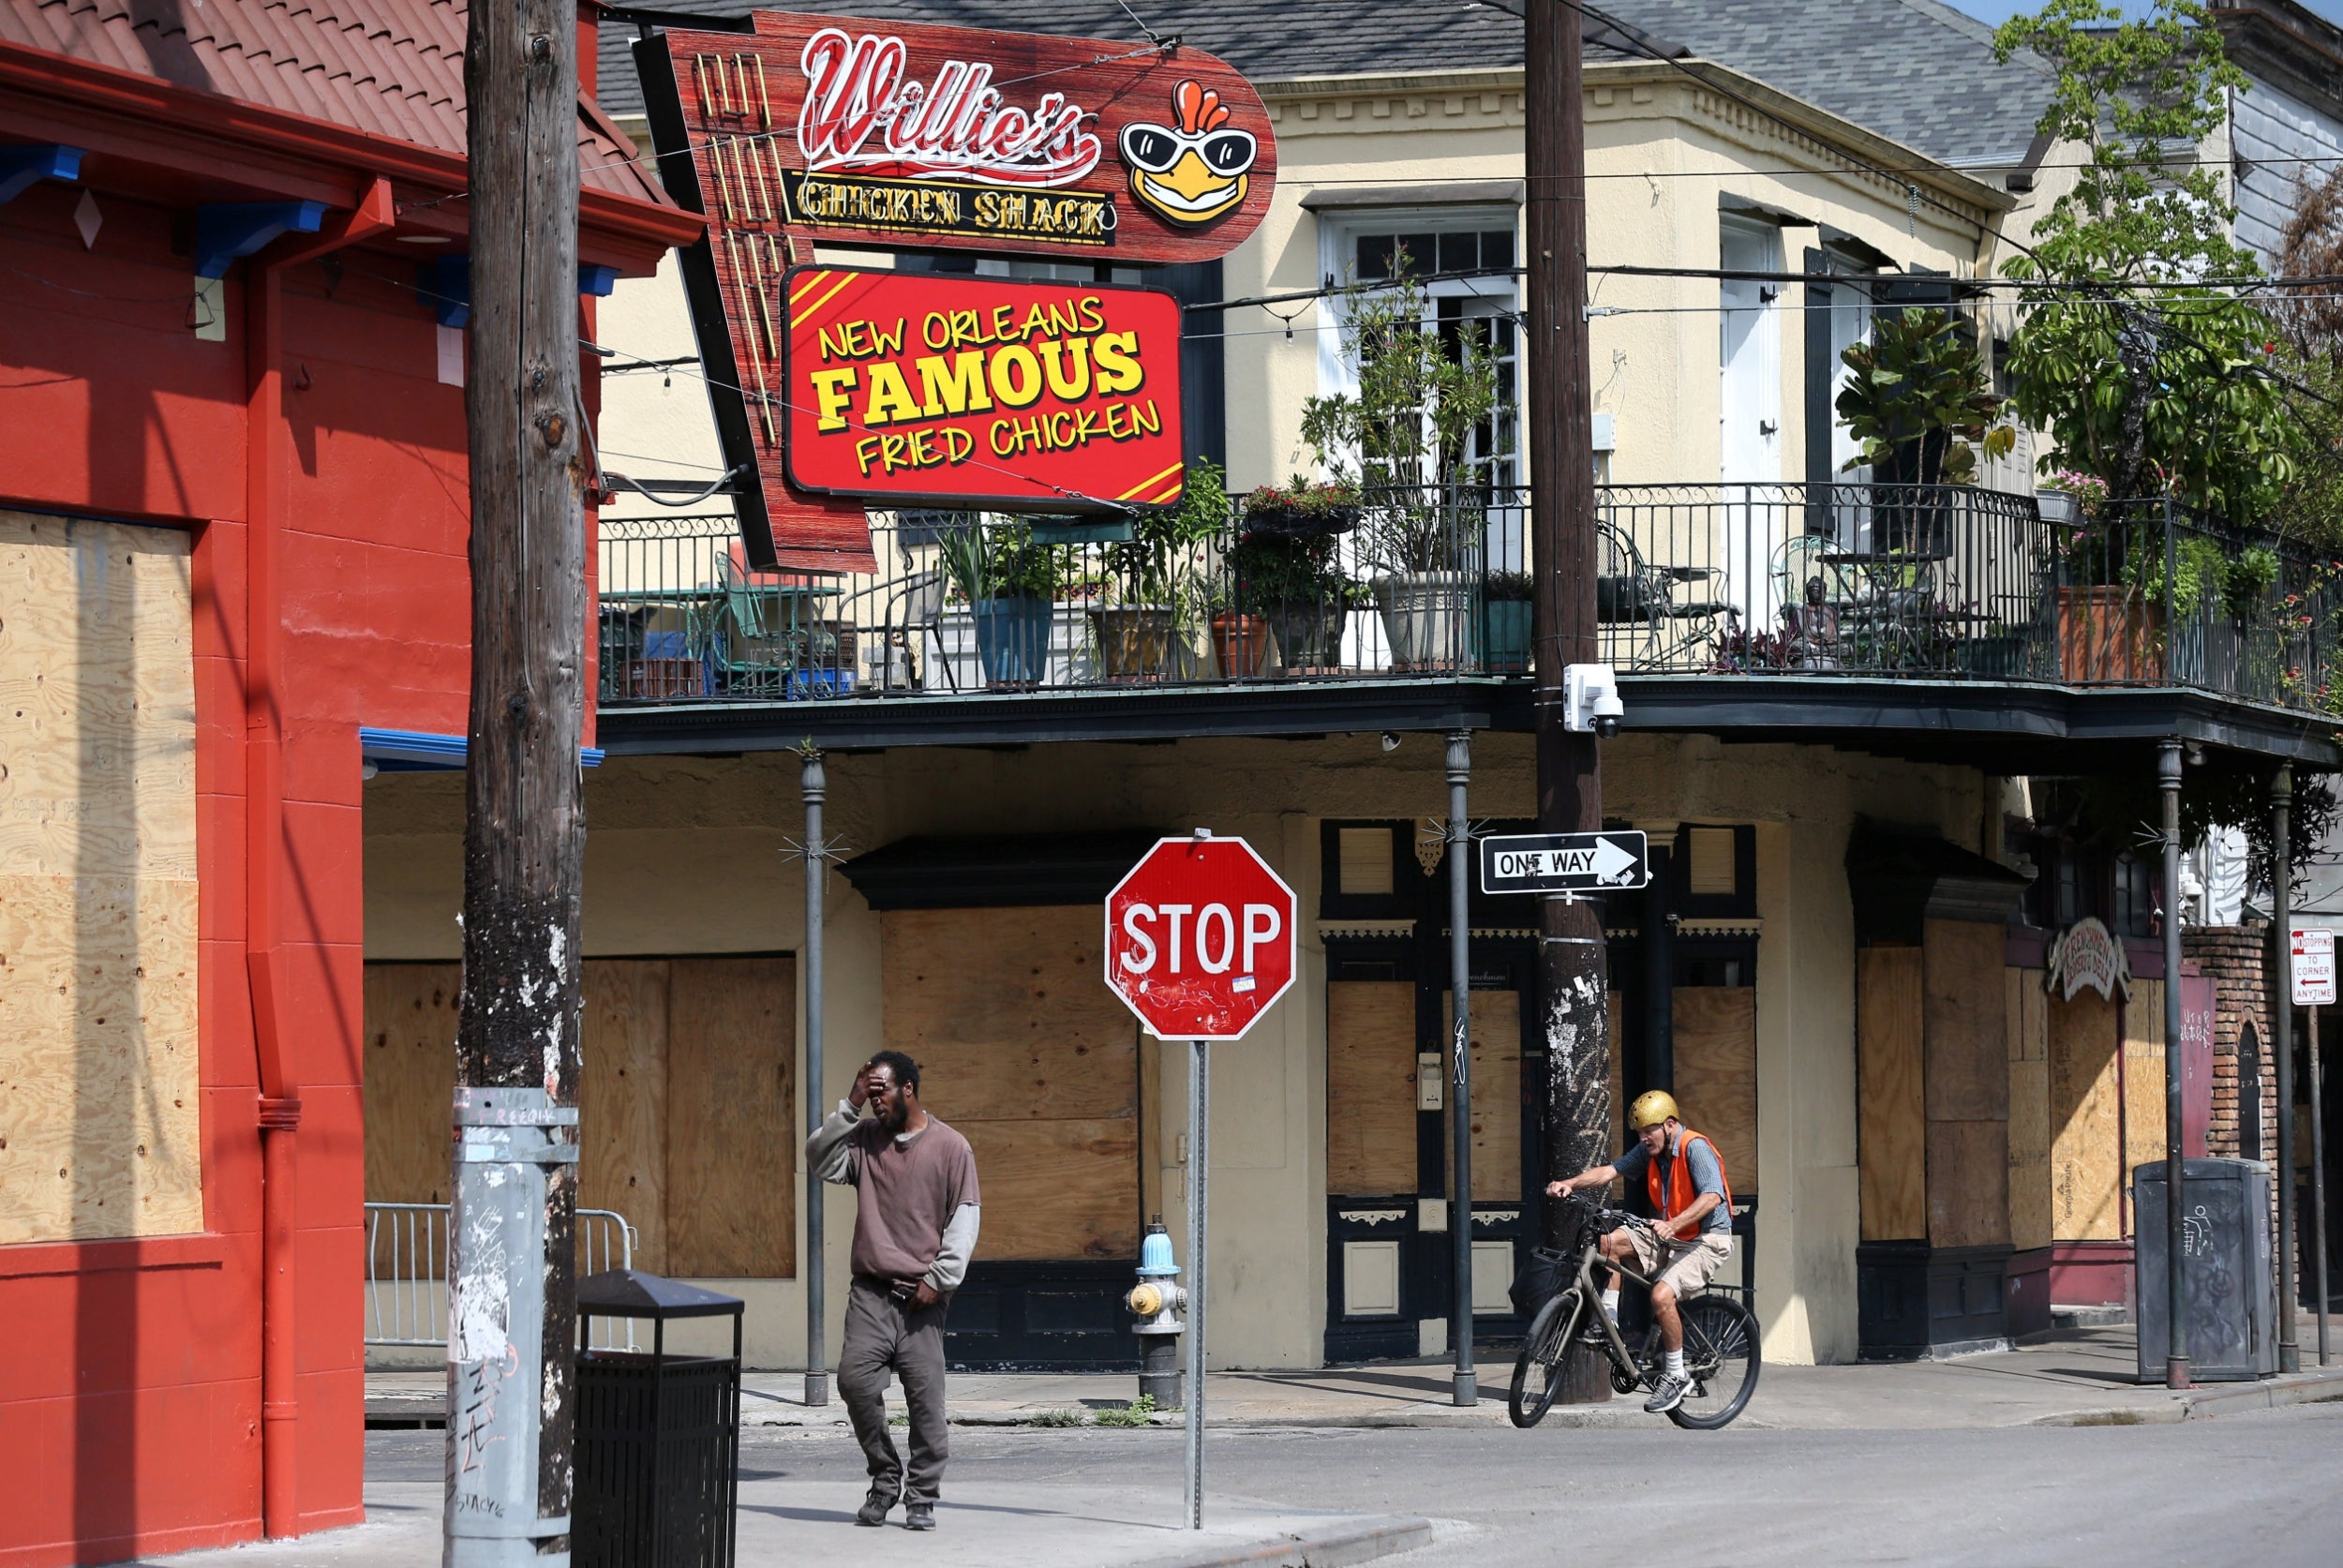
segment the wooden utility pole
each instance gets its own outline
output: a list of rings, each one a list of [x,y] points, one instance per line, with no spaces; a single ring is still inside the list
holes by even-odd
[[[463,991],[457,1043],[455,1210],[452,1225],[447,1562],[452,1568],[539,1562],[547,1550],[566,1561],[574,1420],[575,1127],[580,1065],[579,954],[584,822],[580,768],[586,615],[577,265],[577,31],[575,0],[471,0],[466,52],[470,232],[470,350],[467,383],[471,492],[472,668],[467,767]]]
[[[1586,300],[1586,239],[1581,29],[1577,14],[1550,0],[1530,0],[1526,20],[1527,291],[1529,458],[1534,491],[1533,512],[1536,782],[1539,832],[1589,832],[1603,826],[1596,736],[1564,728],[1564,670],[1570,664],[1595,663],[1595,529]],[[1545,1126],[1548,1176],[1574,1174],[1611,1154],[1606,969],[1600,901],[1549,896],[1540,902],[1539,995],[1549,1077]],[[1557,1206],[1545,1216],[1547,1245],[1567,1246]]]

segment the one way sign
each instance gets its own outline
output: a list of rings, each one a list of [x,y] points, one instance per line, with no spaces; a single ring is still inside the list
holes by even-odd
[[[1620,830],[1576,834],[1492,836],[1481,840],[1481,888],[1485,894],[1503,894],[1601,891],[1641,888],[1649,882],[1647,838],[1640,830]]]

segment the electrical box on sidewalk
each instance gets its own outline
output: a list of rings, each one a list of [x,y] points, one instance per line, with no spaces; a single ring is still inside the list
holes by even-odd
[[[2270,1167],[2256,1160],[2190,1157],[2183,1167],[2184,1291],[2190,1378],[2196,1381],[2253,1381],[2276,1370],[2276,1297],[2271,1233],[2272,1193]],[[2163,1382],[2169,1345],[2167,1274],[2167,1167],[2160,1161],[2137,1166],[2133,1177],[2139,1376],[2142,1383]]]

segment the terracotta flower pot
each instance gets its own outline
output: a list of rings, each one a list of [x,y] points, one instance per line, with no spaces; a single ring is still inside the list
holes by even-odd
[[[1212,641],[1222,677],[1231,679],[1260,675],[1269,642],[1267,623],[1259,616],[1223,612],[1211,619]]]
[[[2163,680],[2167,665],[2159,606],[2143,599],[2135,590],[2117,585],[2058,588],[2056,594],[2059,671],[2063,680],[2082,682],[2143,682]]]

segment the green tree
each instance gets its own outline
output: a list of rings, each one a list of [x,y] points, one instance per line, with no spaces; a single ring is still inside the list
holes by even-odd
[[[2193,509],[2241,525],[2265,517],[2292,473],[2300,436],[2266,359],[2276,330],[2254,303],[2199,280],[2259,276],[2256,258],[2229,236],[2232,215],[2218,167],[2198,160],[2197,150],[2226,120],[2229,93],[2248,83],[2224,55],[2208,10],[2196,0],[2160,0],[2147,19],[2127,22],[2106,0],[2052,0],[2037,15],[2014,17],[1995,33],[1999,59],[2029,50],[2055,70],[2054,94],[2037,127],[2053,144],[2082,155],[2075,183],[2037,223],[2032,250],[2004,263],[2007,276],[2027,282],[2009,361],[2018,414],[2051,432],[2056,447],[2042,469],[2075,468],[2103,480],[2114,497],[2171,494]]]

